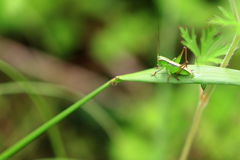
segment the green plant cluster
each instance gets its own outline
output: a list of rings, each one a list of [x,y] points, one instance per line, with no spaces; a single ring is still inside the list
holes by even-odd
[[[1,0],[0,5],[0,66],[1,72],[0,97],[0,144],[0,159],[90,159],[94,160],[101,159],[122,160],[161,159],[168,160],[180,158],[182,148],[190,159],[238,159],[240,155],[238,148],[240,142],[238,122],[239,122],[239,86],[240,82],[239,59],[237,52],[240,35],[239,22],[237,10],[238,6],[231,0],[229,4],[225,1],[194,1],[190,0],[182,1],[154,0],[142,2],[138,1],[123,1],[119,0],[57,1]],[[190,54],[189,67],[193,72],[193,76],[179,76],[179,81],[171,76],[169,84],[165,84],[168,74],[164,70],[153,76],[156,57],[159,54],[172,59],[182,47],[186,46]],[[208,103],[199,125],[192,125],[192,121],[197,104],[201,104],[203,100]],[[194,141],[190,143],[191,150],[183,148],[190,125],[198,127],[198,132],[192,136]],[[156,35],[158,26],[156,17],[159,17],[160,41],[160,53],[155,53],[158,47]],[[206,85],[206,90],[200,89],[199,84]],[[220,10],[223,16],[216,16]],[[226,9],[230,3],[231,9]],[[26,61],[33,57],[33,61]],[[224,6],[217,9],[218,5]],[[182,156],[181,160],[187,158]],[[109,77],[114,77],[109,81]]]

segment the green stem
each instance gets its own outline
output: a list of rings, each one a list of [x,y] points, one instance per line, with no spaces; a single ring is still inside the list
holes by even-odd
[[[180,160],[186,160],[195,136],[203,113],[204,109],[206,106],[210,97],[216,86],[217,85],[211,85],[206,93],[207,94],[202,94],[200,103],[199,103],[193,120],[192,125],[189,132],[184,145],[181,155],[179,159]]]
[[[240,39],[240,37],[237,33],[234,37],[230,47],[225,57],[224,58],[223,62],[221,63],[220,67],[224,68],[228,66],[226,65],[228,65],[231,58],[235,50],[235,47],[236,49]]]
[[[31,81],[29,82],[17,82],[23,85],[25,84],[23,83],[30,83],[31,85],[36,87],[39,92],[26,92],[25,90],[18,86],[19,85],[15,82],[11,82],[1,83],[0,86],[1,90],[0,91],[0,96],[7,95],[26,94],[35,94],[43,96],[55,98],[64,99],[71,102],[75,102],[80,99],[86,96],[82,93],[76,90],[62,85],[44,82],[35,82]],[[120,127],[115,121],[97,102],[92,99],[89,102],[80,108],[83,110],[88,114],[99,124],[109,137],[109,139],[114,143],[118,143],[116,142],[117,140],[115,136],[117,132],[119,134],[124,134],[121,132],[123,132]]]
[[[73,112],[85,103],[102,91],[110,85],[110,84],[111,83],[107,82],[86,96],[82,99],[72,105],[54,117],[34,131],[6,150],[2,153],[0,155],[0,159],[7,159],[13,155],[28,144],[38,137],[47,130],[56,124],[67,116]]]
[[[210,97],[216,86],[217,85],[210,85],[208,90],[204,92],[201,96],[201,100],[199,104],[195,113],[195,115],[188,135],[179,160],[186,160],[194,138],[196,134],[204,109],[207,104]],[[226,55],[220,67],[224,68],[225,67],[227,66],[233,54],[235,49],[237,46],[240,39],[240,36],[236,35],[235,35],[232,42],[227,54]]]
[[[188,155],[195,136],[203,113],[204,109],[208,103],[209,100],[216,86],[217,85],[210,85],[208,90],[204,91],[200,96],[200,102],[195,113],[194,119],[193,120],[192,125],[189,132],[186,140],[180,157],[179,160],[186,160],[186,159]],[[220,67],[224,68],[228,65],[233,54],[240,40],[240,37],[237,33],[234,37],[232,42],[226,55],[223,60],[223,61],[220,66]],[[236,5],[234,0],[229,0],[229,2],[231,6],[236,19],[239,21],[238,11],[237,10]]]
[[[29,83],[27,78],[19,72],[13,67],[5,62],[1,60],[0,61],[0,70],[13,79],[22,89],[26,91],[26,93],[34,92],[38,93],[38,91],[34,86]],[[60,132],[57,127],[55,127],[48,131],[49,139],[51,143],[54,154],[58,157],[66,157],[66,155],[63,143],[61,137]],[[49,120],[52,116],[52,112],[50,108],[46,102],[41,96],[32,94],[27,94],[36,106],[38,110],[44,121],[45,122]],[[27,83],[19,83],[19,81],[23,81]]]
[[[179,160],[186,160],[187,157],[192,144],[194,138],[197,131],[198,126],[201,119],[202,114],[204,109],[203,104],[204,103],[199,103],[199,107],[198,105],[194,118],[192,125],[187,137],[182,153]]]

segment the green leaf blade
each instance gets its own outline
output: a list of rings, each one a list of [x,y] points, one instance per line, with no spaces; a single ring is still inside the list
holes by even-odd
[[[209,84],[230,85],[240,85],[240,71],[232,69],[216,67],[212,66],[204,66],[198,65],[200,66],[192,65],[188,65],[188,68],[192,70],[193,71],[193,75],[187,76],[178,75],[179,81],[174,78],[174,76],[173,76],[169,79],[169,83],[180,84]],[[130,74],[123,75],[118,77],[119,80],[124,81],[144,82],[149,83],[166,83],[168,75],[166,71],[164,70],[158,73],[154,76],[150,75],[153,74],[156,69],[149,69],[143,71],[137,72]]]

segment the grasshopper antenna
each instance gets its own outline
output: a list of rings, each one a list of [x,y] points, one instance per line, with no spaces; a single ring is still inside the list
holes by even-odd
[[[160,28],[159,19],[158,11],[156,6],[154,6],[155,12],[156,12],[157,24],[157,32],[158,30],[157,35],[157,56],[159,56],[160,50],[160,30],[159,32]]]
[[[157,54],[159,57],[160,49],[160,33],[159,28],[160,30],[159,25],[159,19],[157,19],[158,30],[157,41]],[[158,16],[157,15],[157,17],[158,17]]]

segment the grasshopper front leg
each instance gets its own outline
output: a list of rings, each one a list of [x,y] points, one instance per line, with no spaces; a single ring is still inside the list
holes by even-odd
[[[151,76],[155,76],[156,74],[157,73],[163,69],[164,68],[161,68],[159,69],[152,74],[151,75]]]

